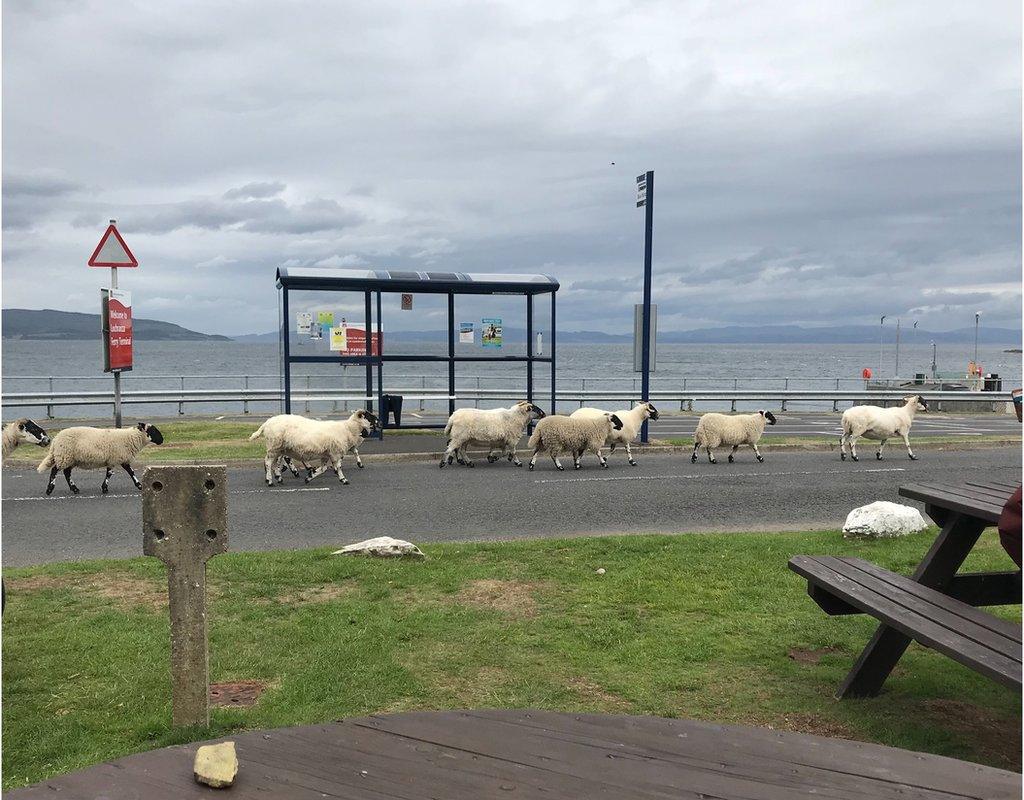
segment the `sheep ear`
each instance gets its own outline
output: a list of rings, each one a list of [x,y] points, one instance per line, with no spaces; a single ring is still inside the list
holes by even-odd
[[[758,413],[763,417],[767,416],[766,415],[765,411],[760,409]]]
[[[140,422],[137,425],[138,430],[145,432],[146,428],[147,427],[145,423]]]

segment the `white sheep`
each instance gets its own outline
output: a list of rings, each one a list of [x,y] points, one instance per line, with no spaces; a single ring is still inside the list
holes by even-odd
[[[488,461],[493,462],[505,455],[511,463],[518,467],[523,465],[515,450],[531,418],[543,419],[546,415],[539,407],[528,401],[521,401],[508,408],[489,409],[485,410],[470,408],[457,409],[450,417],[444,431],[448,441],[439,465],[442,468],[457,458],[459,464],[471,467],[475,464],[466,456],[466,447],[470,445],[481,445],[489,448]]]
[[[638,465],[631,455],[631,443],[639,434],[642,424],[648,419],[659,420],[659,413],[651,402],[642,402],[631,409],[614,411],[614,414],[622,421],[622,428],[611,432],[606,444],[610,446],[610,454],[614,453],[617,446],[624,445],[627,455],[628,463],[633,466]],[[584,418],[595,419],[606,414],[602,409],[583,407],[571,413],[570,418]]]
[[[889,437],[901,436],[905,444],[910,460],[916,460],[909,443],[909,432],[917,411],[929,411],[926,401],[920,395],[912,395],[904,398],[904,406],[888,408],[866,405],[852,407],[843,412],[841,423],[843,431],[840,442],[841,460],[845,460],[847,444],[854,462],[858,460],[855,447],[856,439],[862,436],[869,439],[881,441],[875,456],[878,460],[882,460],[882,451]]]
[[[564,469],[557,457],[565,452],[572,455],[575,470],[581,468],[580,459],[585,451],[595,451],[603,468],[609,468],[601,449],[611,433],[622,429],[623,424],[616,414],[603,412],[600,418],[573,418],[569,416],[553,415],[541,420],[537,425],[529,441],[529,447],[534,450],[528,468],[533,471],[539,453],[544,451],[548,452],[558,470]]]
[[[707,413],[702,416],[694,434],[694,448],[691,458],[691,463],[697,463],[697,450],[702,447],[706,448],[710,464],[717,463],[712,450],[722,445],[733,446],[727,461],[732,464],[737,448],[742,445],[750,445],[754,451],[758,462],[765,461],[757,447],[757,443],[763,434],[766,424],[775,425],[777,421],[775,416],[768,410],[760,410],[751,414],[729,415],[718,413]]]
[[[34,444],[45,448],[50,442],[50,438],[42,428],[28,418],[20,418],[10,423],[2,429],[2,457],[4,461],[21,443]]]
[[[101,486],[102,493],[106,494],[114,466],[120,465],[127,473],[138,490],[142,487],[129,462],[151,442],[159,446],[164,441],[161,432],[151,424],[140,422],[135,427],[110,429],[90,427],[71,427],[58,432],[53,438],[49,451],[37,468],[41,473],[51,469],[45,494],[50,495],[54,489],[57,472],[62,470],[69,488],[74,495],[80,491],[71,478],[72,468],[93,469],[106,468],[105,477]]]
[[[283,458],[297,459],[305,464],[320,464],[314,469],[309,471],[305,479],[306,484],[329,468],[333,468],[342,484],[349,483],[341,468],[342,459],[350,451],[356,452],[356,461],[359,468],[363,466],[358,451],[359,444],[369,436],[379,422],[371,412],[360,409],[356,411],[346,420],[334,421],[313,420],[297,415],[285,414],[272,417],[263,423],[249,438],[253,440],[262,437],[266,440],[265,477],[268,486],[272,486],[275,480],[280,484]]]

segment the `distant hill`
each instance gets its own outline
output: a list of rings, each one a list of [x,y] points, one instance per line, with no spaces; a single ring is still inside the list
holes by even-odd
[[[2,309],[2,335],[4,339],[51,340],[85,340],[98,338],[100,331],[100,314],[92,314],[54,310]],[[232,341],[229,337],[196,332],[168,322],[135,317],[133,321],[133,338],[140,340],[195,341]]]
[[[878,344],[880,328],[871,326],[800,327],[802,326],[736,326],[678,331],[658,331],[657,340],[662,343],[787,344]],[[974,342],[974,327],[963,328],[950,331],[934,332],[919,329],[915,331],[909,326],[901,329],[901,342],[925,344],[935,341],[940,344],[965,344]],[[559,331],[557,335],[558,343],[632,343],[632,334],[615,334],[596,331]],[[1020,345],[1022,338],[1021,330],[987,327],[980,327],[979,342],[983,344]],[[385,327],[385,338],[395,342],[436,342],[445,340],[445,331],[389,331]],[[278,332],[234,336],[235,341],[250,343],[268,343],[278,341]],[[503,333],[506,342],[521,343],[525,341],[525,329],[505,326]],[[892,344],[895,340],[895,325],[885,325],[883,341]]]

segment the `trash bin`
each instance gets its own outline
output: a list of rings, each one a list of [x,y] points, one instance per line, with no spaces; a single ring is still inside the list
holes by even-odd
[[[1024,395],[1024,389],[1018,388],[1012,391],[1011,395],[1015,412],[1018,422],[1022,422],[1024,420],[1024,416],[1022,416],[1022,395]]]
[[[926,375],[925,373],[915,373],[914,382],[915,385],[922,385],[925,383]]]
[[[396,427],[401,427],[401,416],[403,401],[403,396],[399,395],[395,395],[383,394],[382,424],[387,424],[389,417],[393,413]]]
[[[984,379],[983,391],[990,392],[1002,391],[1000,375],[996,374],[987,374]]]

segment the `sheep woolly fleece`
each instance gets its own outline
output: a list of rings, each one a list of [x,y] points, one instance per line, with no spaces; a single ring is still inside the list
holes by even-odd
[[[531,415],[530,405],[522,403],[518,403],[508,408],[491,409],[485,410],[467,408],[457,409],[450,417],[444,431],[451,443],[450,450],[456,450],[468,444],[513,448],[522,436]]]
[[[151,442],[146,432],[136,427],[117,429],[108,429],[89,427],[71,427],[58,432],[53,438],[48,453],[36,469],[41,473],[53,467],[63,470],[71,468],[94,469],[117,466],[129,462]]]
[[[697,446],[716,448],[722,445],[732,446],[746,444],[757,444],[764,432],[767,419],[759,412],[751,414],[731,415],[716,413],[707,413],[701,417],[694,435],[694,441]]]
[[[548,416],[538,422],[529,441],[529,447],[536,451],[546,451],[555,456],[565,453],[579,453],[585,451],[599,451],[614,428],[611,418],[603,411],[601,417],[592,419],[584,418],[575,418],[559,415]]]
[[[313,420],[297,415],[285,414],[272,417],[262,424],[249,438],[253,440],[262,437],[266,440],[266,479],[268,484],[272,483],[272,473],[282,455],[308,463],[328,462],[336,468],[343,483],[347,481],[340,469],[340,462],[343,456],[358,446],[373,425],[363,412],[357,410],[348,419],[339,421],[327,421]],[[322,467],[316,474],[324,471]]]

